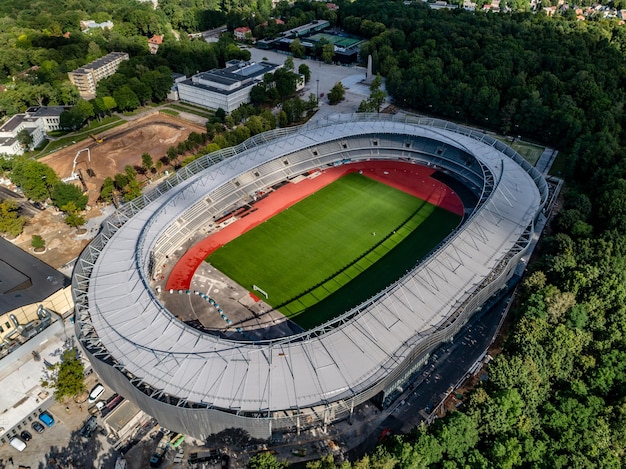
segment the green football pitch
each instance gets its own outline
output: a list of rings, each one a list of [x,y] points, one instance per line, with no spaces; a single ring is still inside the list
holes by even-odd
[[[215,251],[206,260],[251,292],[255,284],[270,295],[265,301],[305,329],[319,325],[370,297],[390,284],[438,245],[459,223],[460,217],[404,192],[356,173],[351,173],[334,182]]]

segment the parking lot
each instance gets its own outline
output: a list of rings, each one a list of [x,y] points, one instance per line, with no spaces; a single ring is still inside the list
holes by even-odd
[[[51,427],[44,424],[44,430],[41,434],[32,428],[33,422],[39,420],[33,418],[25,429],[32,435],[32,439],[28,441],[25,449],[21,452],[7,444],[0,447],[0,468],[23,467],[35,469],[52,468],[61,468],[66,469],[76,467],[92,468],[113,467],[117,457],[106,437],[95,430],[89,439],[80,435],[81,429],[90,416],[88,411],[89,403],[85,402],[80,404],[68,399],[65,403],[55,402],[49,407],[48,411],[54,419],[54,423]],[[96,381],[95,374],[86,378],[87,388],[91,389]],[[108,390],[100,397],[104,399],[110,396],[112,392]],[[102,423],[100,417],[95,417],[99,425]]]

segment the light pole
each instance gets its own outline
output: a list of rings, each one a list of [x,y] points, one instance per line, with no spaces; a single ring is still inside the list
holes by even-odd
[[[317,88],[316,91],[316,103],[319,104],[319,79],[316,79]]]

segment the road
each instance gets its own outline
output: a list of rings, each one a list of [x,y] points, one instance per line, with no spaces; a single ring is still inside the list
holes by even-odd
[[[461,380],[467,371],[480,357],[493,341],[500,321],[507,308],[510,296],[506,296],[481,315],[474,318],[457,334],[454,341],[443,345],[434,352],[424,371],[420,373],[416,381],[405,390],[386,411],[388,415],[370,435],[348,452],[348,459],[354,461],[374,449],[383,430],[388,428],[393,433],[407,433],[424,420],[422,411],[431,412],[443,400],[450,388]]]
[[[0,186],[0,200],[11,200],[15,201],[18,205],[20,210],[20,214],[25,216],[32,217],[39,213],[41,210],[36,207],[23,196],[3,186]]]

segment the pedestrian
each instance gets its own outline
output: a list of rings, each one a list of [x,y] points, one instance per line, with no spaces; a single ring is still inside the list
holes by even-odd
[[[14,465],[14,462],[12,457],[9,457],[9,458],[8,462],[9,461],[11,465]]]
[[[79,405],[80,412],[81,411],[83,410],[82,405]]]

